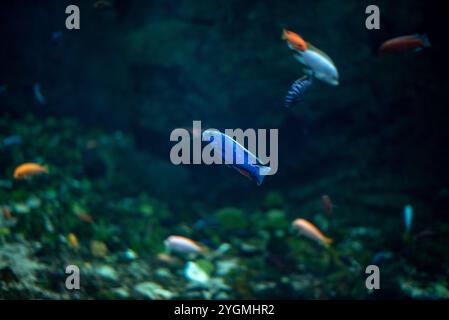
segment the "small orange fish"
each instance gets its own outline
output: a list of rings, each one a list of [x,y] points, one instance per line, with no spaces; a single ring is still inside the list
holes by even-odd
[[[430,47],[431,45],[427,35],[414,34],[412,35],[402,36],[391,39],[384,42],[379,48],[379,52],[388,53],[397,53],[409,51],[414,50],[419,50],[425,47]]]
[[[330,216],[331,216],[333,212],[334,206],[329,196],[327,195],[323,195],[321,199],[322,201],[322,205],[323,209],[329,217]]]
[[[294,32],[284,29],[283,30],[282,39],[287,41],[288,46],[292,49],[295,50],[301,51],[305,51],[309,48],[307,42],[302,39],[299,35]]]
[[[295,219],[292,224],[293,228],[297,230],[302,234],[303,234],[307,237],[317,242],[326,246],[327,246],[331,244],[333,240],[325,236],[320,232],[318,228],[308,221],[304,219]]]
[[[78,218],[82,221],[86,223],[91,224],[93,223],[93,217],[87,213],[82,213],[78,215]]]
[[[8,206],[3,206],[2,209],[3,216],[4,218],[10,220],[8,219],[12,219],[12,216],[11,211]]]
[[[25,179],[30,177],[33,176],[41,174],[48,174],[48,168],[39,164],[35,163],[24,163],[16,167],[16,168],[13,175],[15,179]]]
[[[79,247],[79,243],[77,238],[75,234],[73,233],[69,233],[67,237],[67,241],[68,240],[71,247],[75,249],[78,249]]]

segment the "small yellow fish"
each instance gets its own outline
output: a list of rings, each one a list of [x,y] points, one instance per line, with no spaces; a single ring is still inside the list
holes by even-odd
[[[33,176],[41,174],[48,174],[48,168],[39,164],[35,163],[24,163],[15,168],[13,175],[15,179],[25,179],[30,177]]]
[[[79,249],[79,245],[78,240],[75,234],[73,233],[69,233],[67,237],[67,239],[71,247],[75,249]]]
[[[302,234],[303,234],[307,237],[317,242],[326,246],[330,245],[331,244],[333,240],[329,238],[322,234],[318,228],[308,221],[304,219],[295,219],[292,224],[293,228],[297,230]]]

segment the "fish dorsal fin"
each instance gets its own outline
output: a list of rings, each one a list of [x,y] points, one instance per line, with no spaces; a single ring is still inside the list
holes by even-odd
[[[328,55],[324,52],[311,44],[312,43],[307,42],[308,47],[308,51],[309,50],[313,51],[319,54],[334,65],[334,63],[332,59],[331,59],[329,55]]]

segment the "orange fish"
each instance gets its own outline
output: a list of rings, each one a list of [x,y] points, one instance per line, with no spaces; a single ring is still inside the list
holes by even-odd
[[[3,214],[4,218],[9,220],[10,219],[12,218],[12,215],[10,210],[9,207],[5,206],[3,206],[2,209]]]
[[[86,223],[92,224],[93,222],[93,217],[87,213],[82,213],[78,215],[78,218],[82,221]]]
[[[78,250],[79,246],[78,240],[75,234],[73,233],[69,233],[67,237],[67,241],[68,240],[71,247]]]
[[[397,53],[409,51],[413,50],[417,51],[425,47],[430,47],[431,45],[427,35],[413,34],[415,35],[410,35],[397,37],[386,41],[379,47],[379,52],[388,53]]]
[[[24,163],[15,168],[14,175],[13,175],[15,179],[25,179],[35,175],[44,174],[48,174],[48,168],[39,164],[35,163]]]
[[[294,32],[284,29],[283,30],[282,39],[287,41],[288,46],[292,49],[295,50],[301,51],[305,51],[308,49],[308,45],[299,35]]]
[[[324,211],[325,211],[328,216],[331,216],[333,212],[334,206],[329,196],[327,195],[323,195],[321,201],[322,199],[322,206]]]
[[[307,237],[317,242],[326,246],[330,245],[332,243],[332,239],[329,238],[325,236],[320,232],[318,228],[308,221],[304,219],[295,219],[292,224],[293,228],[297,230],[302,234],[303,234]]]

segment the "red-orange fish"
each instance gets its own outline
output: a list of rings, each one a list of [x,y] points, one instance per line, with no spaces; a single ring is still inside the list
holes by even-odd
[[[2,209],[3,217],[8,220],[12,218],[12,215],[10,210],[9,207],[5,206],[3,206]]]
[[[327,237],[322,234],[318,228],[308,221],[304,219],[295,219],[292,224],[293,228],[297,230],[302,234],[311,239],[323,245],[327,246],[331,244],[332,243],[332,239]]]
[[[294,32],[285,29],[283,30],[282,39],[286,40],[288,45],[291,49],[300,51],[304,51],[308,49],[308,45],[307,42],[302,39],[299,35]]]
[[[93,217],[87,213],[82,213],[78,215],[78,218],[82,221],[86,223],[92,224],[93,222]]]
[[[414,50],[416,51],[421,49],[425,47],[430,47],[431,45],[427,35],[425,34],[414,34],[412,35],[402,36],[391,39],[384,42],[379,48],[379,52],[386,53],[398,53],[410,51]]]

